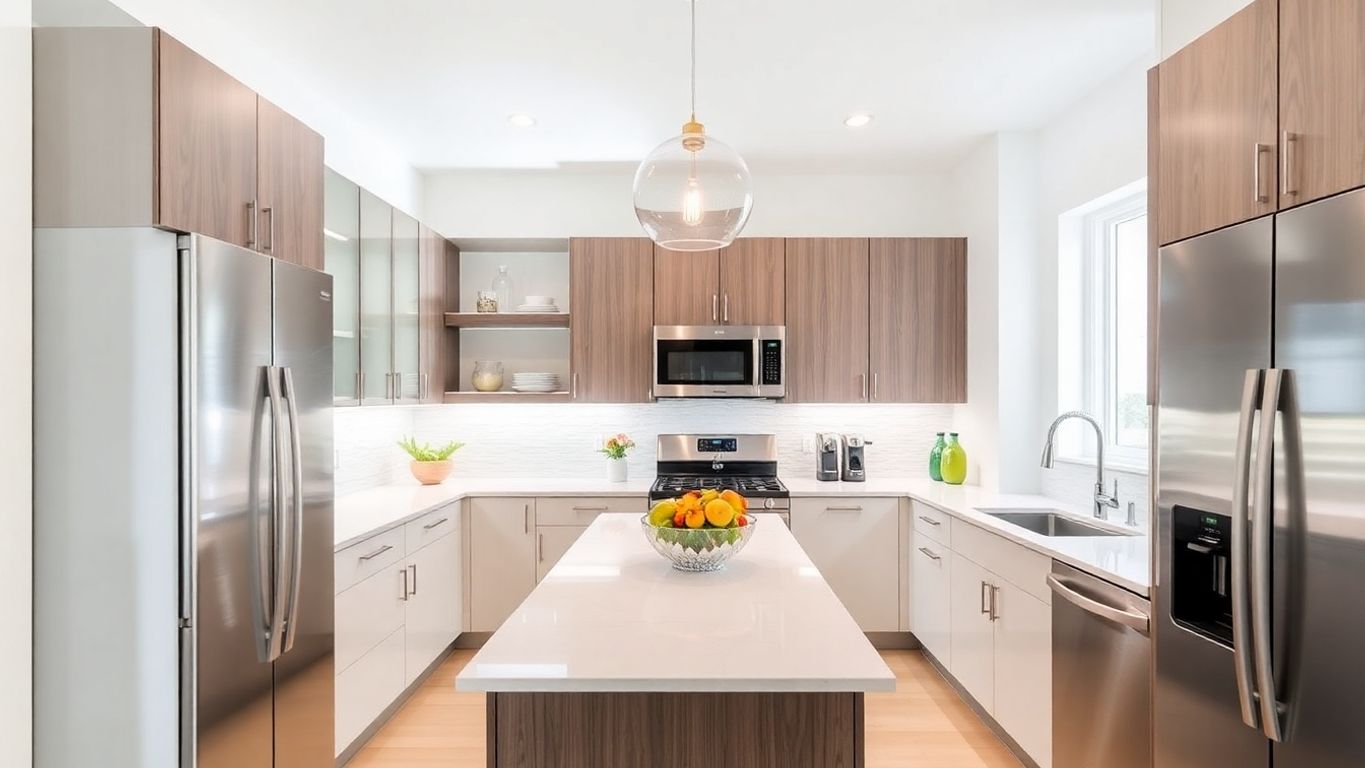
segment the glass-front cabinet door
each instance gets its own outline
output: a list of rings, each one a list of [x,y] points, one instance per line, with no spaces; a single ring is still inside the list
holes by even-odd
[[[325,271],[333,276],[333,310],[334,404],[339,405],[359,405],[360,357],[360,187],[330,169],[325,170],[324,225]]]
[[[396,399],[401,402],[419,403],[421,395],[421,371],[419,355],[420,333],[420,293],[419,288],[420,260],[420,229],[418,221],[398,210],[393,211],[393,312],[394,324],[393,347],[393,377]]]
[[[394,402],[395,395],[393,355],[392,268],[393,225],[394,210],[391,206],[362,188],[360,192],[359,223],[360,245],[360,329],[361,340],[360,359],[362,404],[381,404]]]

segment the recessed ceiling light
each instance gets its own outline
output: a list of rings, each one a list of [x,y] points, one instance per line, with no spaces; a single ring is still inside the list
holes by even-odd
[[[855,113],[846,118],[844,122],[846,126],[853,128],[859,128],[867,126],[873,120],[873,116],[866,113]]]
[[[523,128],[528,128],[536,125],[536,120],[532,116],[525,114],[518,113],[510,115],[507,119],[509,124],[516,127]]]

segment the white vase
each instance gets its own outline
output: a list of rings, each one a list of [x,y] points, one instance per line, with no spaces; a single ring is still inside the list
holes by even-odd
[[[618,483],[623,483],[627,481],[627,463],[624,458],[618,459],[608,457],[607,462],[607,478],[609,482]]]

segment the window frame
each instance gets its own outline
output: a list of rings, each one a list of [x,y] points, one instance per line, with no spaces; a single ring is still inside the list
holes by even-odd
[[[1148,215],[1146,179],[1105,196],[1074,212],[1078,229],[1079,256],[1072,263],[1079,268],[1080,306],[1080,347],[1075,362],[1080,375],[1077,389],[1080,409],[1095,416],[1104,429],[1106,464],[1111,468],[1146,474],[1150,447],[1140,448],[1118,444],[1117,348],[1118,308],[1116,226]],[[1092,434],[1073,430],[1059,445],[1059,460],[1092,465],[1096,462],[1095,443]]]

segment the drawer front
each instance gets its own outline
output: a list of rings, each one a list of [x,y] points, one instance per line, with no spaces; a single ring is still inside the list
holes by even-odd
[[[335,596],[335,668],[341,673],[405,623],[404,563],[396,563]]]
[[[978,564],[1047,604],[1051,605],[1051,592],[1046,583],[1046,579],[1051,570],[1051,559],[1041,554],[977,526],[955,518],[952,522],[952,540],[954,552]]]
[[[403,527],[397,527],[339,551],[334,554],[334,591],[338,594],[381,571],[387,567],[402,560],[405,555],[405,533]]]
[[[951,517],[948,513],[917,501],[912,501],[911,508],[911,513],[914,530],[918,534],[929,538],[946,547],[951,547]]]
[[[405,651],[404,631],[399,628],[357,662],[336,677],[335,688],[335,754],[340,755],[404,691]]]
[[[950,666],[950,587],[951,551],[937,542],[917,533],[911,539],[912,594],[911,607],[912,611],[911,630],[929,652],[945,667]]]
[[[591,524],[600,513],[633,513],[643,515],[648,511],[648,497],[639,497],[548,497],[538,498],[536,504],[536,526],[585,526]]]
[[[454,532],[460,523],[460,502],[456,502],[426,514],[421,517],[411,521],[405,525],[406,553],[410,555],[426,545]]]

